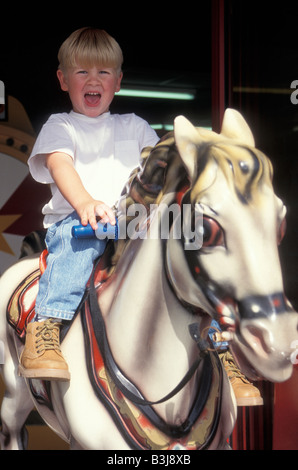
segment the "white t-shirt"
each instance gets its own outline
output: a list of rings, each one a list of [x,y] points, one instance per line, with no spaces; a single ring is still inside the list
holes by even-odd
[[[45,216],[44,221],[44,227],[46,228],[69,215],[74,210],[61,194],[53,180],[45,164],[46,155],[53,152],[63,152],[73,158],[74,166],[80,177],[85,188],[93,198],[104,202],[112,207],[119,198],[123,188],[132,170],[138,166],[140,161],[140,153],[145,146],[154,146],[158,140],[158,136],[148,123],[134,114],[126,114],[122,115],[106,113],[95,118],[72,112],[51,115],[41,130],[28,161],[30,171],[34,179],[41,183],[50,184],[52,194],[52,198],[43,208],[42,212]]]

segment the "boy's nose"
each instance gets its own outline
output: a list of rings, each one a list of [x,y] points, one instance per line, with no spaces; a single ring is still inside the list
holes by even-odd
[[[91,83],[99,83],[101,82],[101,78],[99,73],[97,72],[94,72],[90,73],[88,78],[90,79],[88,81]]]

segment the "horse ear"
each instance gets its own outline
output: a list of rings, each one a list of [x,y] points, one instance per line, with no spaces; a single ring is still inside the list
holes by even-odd
[[[175,140],[179,153],[184,164],[187,170],[189,176],[192,181],[194,176],[195,170],[197,151],[196,145],[198,144],[199,138],[199,134],[197,129],[183,116],[177,116],[174,121],[174,132]]]
[[[247,123],[241,114],[237,111],[233,109],[227,108],[224,114],[221,131],[221,135],[240,142],[243,144],[253,147],[255,146],[255,143],[253,135]]]

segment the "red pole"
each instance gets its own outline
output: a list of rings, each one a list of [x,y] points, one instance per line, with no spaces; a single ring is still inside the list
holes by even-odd
[[[225,7],[225,0],[212,0],[212,126],[214,131],[219,132],[220,130],[225,108],[225,17],[224,13]]]

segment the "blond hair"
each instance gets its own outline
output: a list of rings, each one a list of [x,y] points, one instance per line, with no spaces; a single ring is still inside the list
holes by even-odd
[[[59,67],[63,72],[70,68],[78,66],[83,67],[98,65],[106,67],[111,67],[116,69],[120,72],[122,67],[123,59],[122,51],[116,40],[103,30],[89,27],[85,27],[74,31],[63,43],[60,48],[58,53]]]

